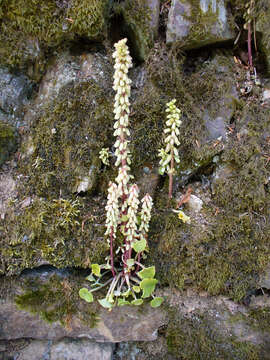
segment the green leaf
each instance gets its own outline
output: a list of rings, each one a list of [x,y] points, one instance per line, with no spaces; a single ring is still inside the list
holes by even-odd
[[[163,303],[164,299],[161,297],[155,297],[150,303],[151,307],[155,308],[158,307]]]
[[[120,298],[118,300],[118,306],[130,305],[130,302],[124,299]]]
[[[91,274],[87,276],[86,279],[87,280],[91,282],[95,282],[96,280],[93,276],[92,274]]]
[[[139,293],[141,290],[140,286],[133,286],[133,289],[135,293]]]
[[[140,286],[143,291],[142,298],[146,298],[150,296],[153,292],[158,281],[156,279],[150,278],[146,278],[148,279],[144,279],[140,282]]]
[[[135,261],[134,259],[128,259],[126,262],[126,264],[129,266],[127,267],[132,267],[134,265]]]
[[[79,291],[79,296],[84,300],[89,303],[93,302],[93,296],[91,292],[86,288],[81,288]]]
[[[146,246],[146,244],[147,244],[145,239],[142,239],[142,240],[134,242],[132,245],[132,248],[138,253],[143,252],[145,250]]]
[[[105,297],[104,299],[98,300],[98,301],[102,307],[110,309],[113,307],[113,304],[109,302]]]
[[[101,270],[99,265],[97,264],[93,264],[91,265],[92,271],[92,273],[97,276],[100,277],[100,272]]]
[[[145,268],[139,272],[138,271],[138,276],[142,279],[150,278],[154,278],[155,274],[155,266],[151,266],[153,267]]]
[[[122,293],[122,296],[127,297],[131,294],[131,292],[129,288],[126,292]]]
[[[130,304],[138,306],[142,304],[143,304],[143,300],[141,299],[136,299],[130,302],[132,303]]]

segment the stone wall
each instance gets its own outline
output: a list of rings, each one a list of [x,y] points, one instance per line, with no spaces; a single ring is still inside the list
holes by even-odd
[[[91,1],[59,0],[0,0],[0,295],[0,359],[133,359],[137,360],[152,359],[269,359],[270,291],[269,192],[270,170],[270,136],[269,25],[270,18],[268,1],[257,1],[251,21],[257,32],[252,35],[253,70],[248,67],[247,32],[244,28],[246,1],[222,0],[126,0],[122,1],[100,0]],[[78,295],[79,287],[86,286],[90,265],[103,260],[108,253],[104,236],[105,210],[108,182],[115,178],[113,138],[113,43],[126,36],[134,63],[129,75],[132,80],[130,145],[133,159],[132,172],[143,194],[149,192],[155,200],[150,226],[148,262],[155,265],[158,284],[157,294],[165,298],[164,304],[158,309],[123,306],[108,312],[100,309],[98,303],[86,304]],[[174,98],[182,112],[179,153],[180,161],[174,177],[173,200],[167,205],[168,179],[158,173],[158,152],[163,142],[162,133],[165,123],[165,104]],[[97,155],[103,146],[112,152],[109,166],[104,166]],[[174,211],[180,200],[182,209],[190,218],[190,224],[182,222]]]

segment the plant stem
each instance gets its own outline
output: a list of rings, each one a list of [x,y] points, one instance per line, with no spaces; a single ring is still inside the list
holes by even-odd
[[[173,149],[171,149],[171,161],[170,165],[169,182],[169,192],[168,196],[169,200],[172,198],[173,182],[173,178],[174,162],[174,156]]]
[[[252,71],[253,69],[253,64],[252,55],[251,38],[251,32],[252,34],[251,25],[249,21],[248,26],[248,57],[249,65]]]

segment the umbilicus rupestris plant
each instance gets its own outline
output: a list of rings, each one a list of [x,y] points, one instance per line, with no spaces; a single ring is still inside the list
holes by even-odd
[[[114,182],[109,183],[106,210],[106,235],[111,254],[106,258],[107,263],[102,265],[92,264],[92,273],[87,279],[92,282],[90,291],[86,288],[80,289],[80,297],[89,302],[93,301],[93,292],[108,286],[106,297],[98,301],[104,307],[109,309],[116,305],[120,306],[128,304],[139,305],[143,303],[143,299],[152,296],[157,282],[155,278],[155,267],[144,268],[140,260],[146,257],[147,245],[147,235],[151,218],[152,198],[147,193],[141,201],[141,211],[139,211],[139,187],[135,184],[131,184],[130,165],[131,161],[129,147],[128,148],[130,132],[128,127],[129,123],[130,104],[129,100],[131,85],[131,81],[128,77],[128,70],[133,65],[126,43],[128,39],[123,39],[116,43],[113,55],[115,62],[115,68],[113,89],[116,93],[113,113],[115,120],[114,128],[116,161],[115,165],[118,169],[118,174]],[[162,303],[162,298],[157,297],[152,299],[151,306],[156,307]]]

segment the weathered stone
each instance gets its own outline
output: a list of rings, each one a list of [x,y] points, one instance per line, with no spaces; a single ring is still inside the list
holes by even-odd
[[[187,203],[188,207],[193,211],[196,212],[200,212],[201,209],[203,205],[203,201],[199,198],[196,196],[192,194],[191,195],[189,201]]]
[[[0,339],[8,340],[22,338],[44,339],[57,340],[64,337],[81,338],[87,338],[99,342],[110,342],[112,343],[124,341],[151,341],[157,339],[157,332],[158,328],[165,324],[165,313],[159,309],[153,309],[146,305],[142,310],[134,307],[122,307],[114,308],[111,312],[101,309],[99,316],[100,318],[96,327],[90,328],[85,325],[77,318],[71,319],[68,330],[58,323],[49,324],[40,319],[37,315],[32,315],[25,311],[19,311],[12,302],[2,302],[0,305]]]
[[[136,0],[128,0],[120,4],[117,8],[117,12],[119,12],[123,15],[124,21],[124,29],[128,32],[130,39],[132,43],[132,47],[136,57],[140,60],[145,60],[145,59],[154,43],[154,40],[158,33],[159,17],[160,0],[150,0],[146,1]]]
[[[22,360],[64,360],[83,360],[87,359],[100,360],[112,360],[112,356],[113,348],[112,344],[98,344],[86,339],[78,339],[66,338],[59,341],[37,340],[29,341],[16,347],[15,341],[9,350],[8,350],[8,346],[1,351],[7,350],[4,353],[5,358],[10,358],[10,357]]]
[[[20,126],[24,115],[24,106],[29,103],[29,99],[31,96],[33,89],[33,83],[24,75],[16,75],[12,74],[5,68],[0,68],[0,119],[1,119],[13,125]]]
[[[170,44],[178,41],[182,48],[188,50],[212,44],[219,43],[230,40],[233,40],[234,34],[230,24],[230,16],[226,8],[223,0],[202,0],[197,2],[189,1],[173,0],[169,13],[166,37],[166,42]]]
[[[1,175],[0,173],[0,218],[3,219],[5,218],[5,215],[8,208],[8,204],[16,195],[16,183],[12,176],[9,174],[2,173]]]

